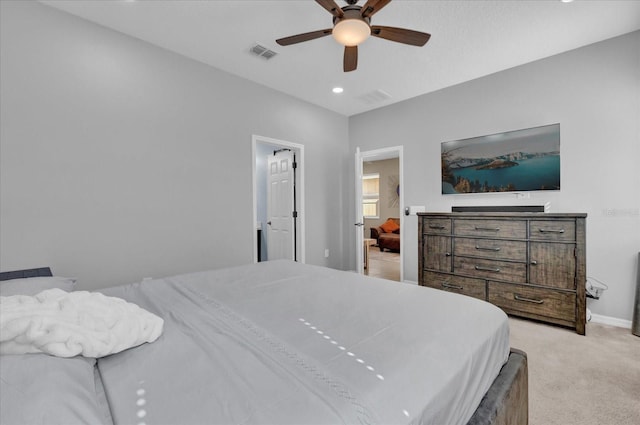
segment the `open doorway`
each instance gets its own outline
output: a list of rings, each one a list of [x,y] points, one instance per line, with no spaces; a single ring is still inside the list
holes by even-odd
[[[304,145],[260,136],[252,135],[253,219],[253,261],[257,262],[286,258],[305,263],[304,166]]]
[[[400,281],[400,211],[399,196],[400,192],[399,181],[399,157],[372,161],[365,160],[363,164],[363,196],[364,236],[370,244],[367,261],[363,272],[368,276],[380,277],[391,280]]]
[[[356,157],[357,174],[361,175],[356,184],[360,186],[360,190],[356,190],[356,209],[361,211],[362,221],[357,231],[362,233],[357,237],[361,240],[358,244],[362,246],[361,250],[357,250],[357,255],[362,255],[363,261],[359,264],[360,272],[367,275],[398,281],[403,281],[403,256],[401,248],[403,225],[403,215],[401,210],[402,200],[402,146],[369,151],[357,152]]]

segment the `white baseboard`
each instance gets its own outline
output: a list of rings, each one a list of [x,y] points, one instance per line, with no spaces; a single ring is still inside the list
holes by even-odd
[[[624,328],[631,329],[632,323],[631,321],[623,319],[607,316],[592,313],[591,318],[591,322],[604,324]]]

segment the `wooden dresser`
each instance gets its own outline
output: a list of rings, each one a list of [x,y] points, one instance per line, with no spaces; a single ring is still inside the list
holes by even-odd
[[[502,308],[506,313],[574,328],[578,334],[585,334],[586,311],[585,284],[586,280],[585,247],[585,228],[586,214],[509,213],[418,213],[419,237],[419,281],[421,285],[458,293],[488,301]]]

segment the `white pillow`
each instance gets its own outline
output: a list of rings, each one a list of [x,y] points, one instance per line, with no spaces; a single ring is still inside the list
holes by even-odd
[[[0,281],[0,296],[24,295],[28,295],[32,296],[44,290],[58,288],[68,292],[74,291],[76,279],[57,276],[53,276],[51,277],[37,277],[14,279],[4,281]]]

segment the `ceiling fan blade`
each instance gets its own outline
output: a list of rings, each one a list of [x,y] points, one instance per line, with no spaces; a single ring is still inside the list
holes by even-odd
[[[328,28],[330,29],[325,29],[291,36],[278,39],[275,42],[282,46],[286,46],[319,38],[332,34],[332,28]]]
[[[343,12],[341,8],[336,4],[334,0],[316,0],[316,2],[328,11],[333,15],[340,18],[343,17]]]
[[[366,4],[361,8],[362,14],[360,15],[364,18],[370,17],[376,13],[388,4],[392,0],[368,0]]]
[[[371,26],[371,35],[381,38],[393,41],[416,46],[424,46],[431,36],[430,34],[412,30],[401,28],[382,26]]]
[[[357,67],[358,54],[358,50],[357,46],[345,46],[344,54],[343,67],[344,72],[349,72],[355,70]]]

